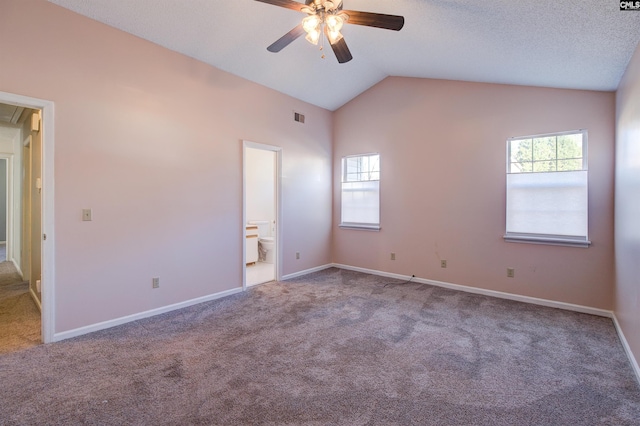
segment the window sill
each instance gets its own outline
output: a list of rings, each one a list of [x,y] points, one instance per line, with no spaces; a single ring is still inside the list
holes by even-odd
[[[503,237],[506,242],[537,244],[551,245],[588,248],[591,244],[591,242],[585,238],[576,238],[556,236],[532,235],[524,235],[508,234]]]
[[[345,229],[361,230],[370,231],[380,231],[381,227],[378,225],[367,224],[345,223],[341,223],[338,227]]]

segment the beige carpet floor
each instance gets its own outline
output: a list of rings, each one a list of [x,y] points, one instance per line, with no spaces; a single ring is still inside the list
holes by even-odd
[[[12,262],[5,261],[0,263],[0,354],[14,352],[35,346],[41,343],[41,327],[40,312],[29,293],[28,283],[23,281]]]

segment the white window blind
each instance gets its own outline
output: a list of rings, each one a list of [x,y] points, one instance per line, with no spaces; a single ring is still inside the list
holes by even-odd
[[[507,143],[506,240],[578,246],[588,247],[588,189],[587,152],[587,135],[586,130],[508,139]]]
[[[380,229],[380,157],[378,153],[345,157],[342,160],[341,216],[341,227],[347,227],[371,229]]]

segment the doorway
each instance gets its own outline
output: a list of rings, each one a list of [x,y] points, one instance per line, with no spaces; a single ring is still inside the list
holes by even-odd
[[[0,262],[0,273],[9,273],[4,277],[17,282],[5,283],[5,296],[20,296],[20,303],[15,303],[21,309],[11,314],[15,324],[33,323],[31,308],[35,309],[37,322],[35,330],[22,330],[23,335],[17,336],[17,340],[39,343],[54,342],[53,308],[54,304],[53,199],[53,102],[4,92],[0,92],[0,128],[7,130],[13,128],[14,136],[11,142],[0,137],[0,161],[6,161],[6,262]],[[12,122],[1,112],[14,110]],[[3,334],[10,337],[14,327],[4,327]],[[0,162],[0,177],[4,170]],[[4,226],[0,217],[0,227]],[[0,212],[3,205],[0,200]]]
[[[243,251],[243,289],[249,287],[280,279],[281,252],[280,205],[281,148],[273,146],[244,141],[243,146]]]
[[[41,182],[41,111],[9,104],[0,104],[0,124],[2,131],[0,138],[0,310],[2,314],[0,322],[0,353],[6,353],[34,346],[42,342],[41,329],[41,308],[40,281],[41,263],[39,246],[35,250],[30,236],[41,234],[41,207],[40,190],[32,188],[32,183]]]

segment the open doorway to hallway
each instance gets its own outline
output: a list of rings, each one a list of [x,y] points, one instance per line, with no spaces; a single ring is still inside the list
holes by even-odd
[[[0,103],[0,353],[6,353],[37,345],[42,342],[41,309],[41,253],[42,217],[42,146],[41,111],[16,105]]]

